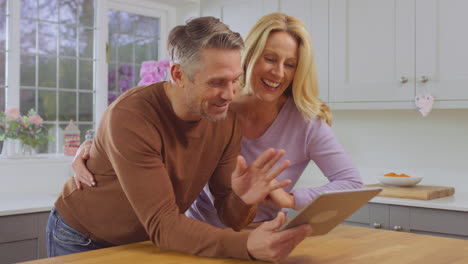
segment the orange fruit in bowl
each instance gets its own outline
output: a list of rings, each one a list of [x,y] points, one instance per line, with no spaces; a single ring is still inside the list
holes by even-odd
[[[412,177],[406,174],[397,174],[393,172],[383,175],[386,177],[405,177],[407,178]]]

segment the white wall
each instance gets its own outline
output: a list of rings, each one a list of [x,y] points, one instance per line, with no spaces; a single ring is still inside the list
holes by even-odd
[[[50,155],[46,158],[41,156],[33,159],[0,159],[0,193],[15,193],[34,194],[34,193],[58,195],[61,191],[66,180],[72,176],[71,165],[72,157],[56,156]]]
[[[468,191],[468,109],[455,110],[435,109],[425,119],[416,110],[342,110],[334,111],[334,123],[332,127],[341,143],[360,169],[365,183],[377,183],[376,176],[381,173],[395,172],[400,173],[408,172],[425,177],[420,184],[435,184],[447,186],[454,186],[458,190]],[[315,165],[309,165],[298,184],[305,186],[316,186],[327,182]]]

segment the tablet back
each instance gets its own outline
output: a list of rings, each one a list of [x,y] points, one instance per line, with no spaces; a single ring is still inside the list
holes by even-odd
[[[293,218],[288,220],[278,231],[280,231],[300,225],[308,223],[312,226],[313,231],[311,236],[322,235],[327,233],[354,213],[382,190],[381,188],[365,188],[361,189],[345,190],[327,192],[320,195],[312,201],[305,207]]]

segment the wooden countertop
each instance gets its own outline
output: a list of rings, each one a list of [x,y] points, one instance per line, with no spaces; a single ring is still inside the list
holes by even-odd
[[[335,263],[377,263],[381,264],[392,263],[407,264],[412,263],[416,264],[425,263],[454,263],[459,264],[468,263],[468,241],[464,240],[423,235],[401,232],[359,227],[340,225],[327,235],[315,237],[309,237],[300,244],[282,264],[309,264],[318,263],[322,264]],[[203,264],[218,263],[251,263],[253,262],[231,259],[203,258],[174,252],[157,248],[148,241],[132,244],[54,258],[33,261],[25,263],[34,264],[77,263],[84,264],[111,263],[115,264],[140,263],[176,264],[183,263]]]

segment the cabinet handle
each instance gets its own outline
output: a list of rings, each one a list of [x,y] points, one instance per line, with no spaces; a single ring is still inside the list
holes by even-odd
[[[402,226],[394,226],[393,230],[394,228],[394,231],[402,231],[403,230]]]
[[[408,78],[404,76],[403,76],[401,77],[400,77],[399,81],[401,81],[399,82],[403,84],[408,82]]]
[[[420,78],[420,82],[422,83],[426,83],[430,80],[429,79],[426,75],[422,75]]]
[[[382,228],[382,224],[378,223],[374,223],[373,226],[375,229],[381,229]]]

